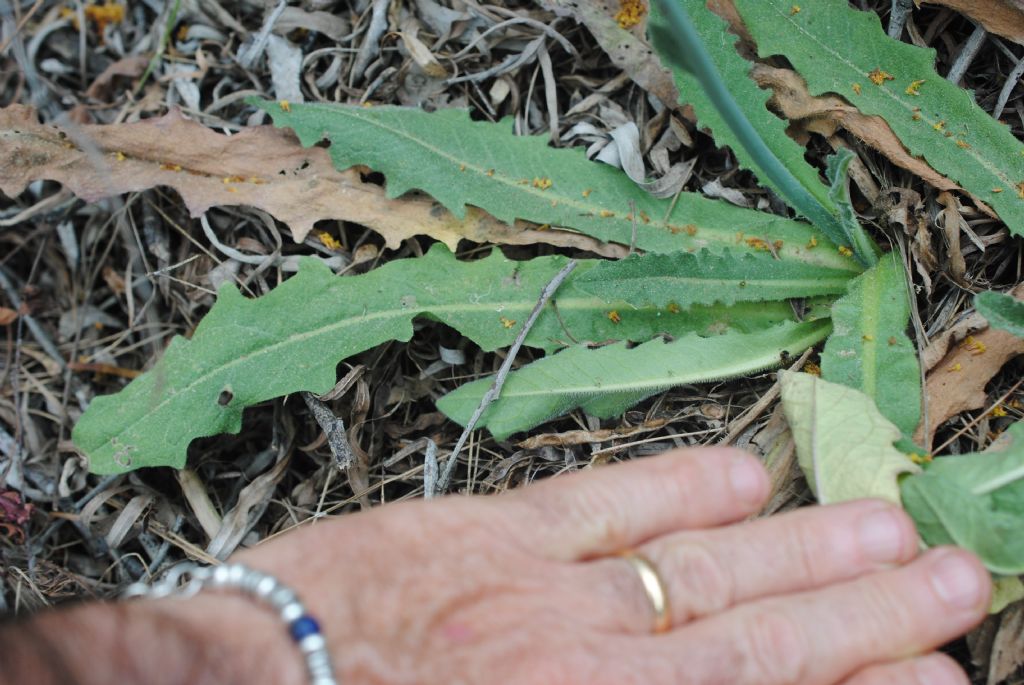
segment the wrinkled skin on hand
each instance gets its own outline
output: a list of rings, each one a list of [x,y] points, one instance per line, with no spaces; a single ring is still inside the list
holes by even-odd
[[[913,524],[901,510],[877,500],[803,509],[770,518],[750,520],[768,495],[768,478],[755,458],[733,449],[682,450],[551,479],[501,496],[407,502],[309,525],[238,555],[237,560],[274,573],[297,589],[323,626],[342,683],[392,685],[813,685],[952,684],[969,682],[954,661],[932,650],[972,628],[983,618],[991,589],[987,574],[973,555],[947,547],[920,554]],[[249,611],[251,630],[275,635],[256,667],[249,659],[248,682],[304,683],[301,661],[272,618],[238,600],[230,612]],[[615,553],[632,548],[652,561],[665,579],[671,604],[672,629],[653,635],[654,613],[635,570]],[[218,632],[240,623],[236,612],[221,625],[207,617],[207,629]],[[200,605],[183,602],[178,610],[198,615]]]

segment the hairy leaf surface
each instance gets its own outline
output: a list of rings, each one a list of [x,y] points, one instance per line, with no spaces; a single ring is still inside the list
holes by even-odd
[[[880,413],[871,398],[856,389],[823,380],[811,374],[785,371],[780,373],[781,395],[784,411],[795,441],[798,459],[809,485],[821,504],[864,498],[878,497],[900,504],[898,477],[903,473],[917,473],[921,469],[892,444],[901,437],[899,429]]]
[[[611,300],[621,300],[636,306],[675,306],[685,308],[693,304],[731,304],[741,301],[761,301],[844,293],[851,280],[849,272],[796,262],[775,259],[770,253],[736,254],[729,251],[715,254],[706,251],[687,253],[634,255],[622,260],[601,262],[575,281],[577,287],[596,296]]]
[[[175,338],[155,367],[116,394],[96,398],[73,430],[73,441],[88,455],[93,472],[110,473],[145,466],[184,464],[187,446],[195,438],[239,430],[244,407],[295,391],[324,392],[333,385],[338,361],[388,340],[409,340],[414,316],[427,315],[454,327],[488,351],[511,344],[545,285],[567,261],[559,255],[515,263],[497,252],[475,262],[460,262],[442,246],[436,245],[424,258],[395,261],[361,276],[338,277],[316,260],[304,261],[298,274],[261,298],[247,300],[230,284],[221,287],[217,301],[190,339]],[[634,309],[608,303],[575,289],[571,277],[558,292],[557,311],[549,305],[531,330],[525,344],[550,351],[579,340],[631,339],[641,341],[663,332],[678,335],[693,331],[708,333],[772,326],[791,317],[786,302],[740,308],[698,308],[681,316],[659,308]],[[583,259],[573,274],[585,274],[595,263]],[[616,306],[623,310],[623,316],[608,317]]]
[[[922,538],[931,546],[950,544],[962,546],[976,553],[993,573],[1007,575],[1024,574],[1024,474],[1024,423],[1016,423],[1008,429],[1003,444],[987,452],[937,458],[920,474],[906,478],[901,485],[904,506],[914,519]]]
[[[677,385],[723,379],[770,368],[781,363],[782,353],[796,354],[826,337],[830,327],[826,320],[796,324],[791,322],[752,334],[732,333],[708,337],[690,334],[668,343],[659,339],[631,348],[622,343],[592,349],[582,346],[575,346],[537,361],[509,374],[498,399],[486,410],[476,426],[487,429],[500,440],[579,407],[598,417],[614,416],[640,400]],[[463,386],[440,399],[437,408],[464,426],[493,382],[493,378],[485,378]]]
[[[874,401],[879,411],[906,435],[912,434],[921,417],[921,373],[914,346],[906,334],[911,312],[904,269],[896,254],[891,252],[869,270],[852,281],[847,295],[837,300],[833,306],[833,332],[825,346],[821,361],[822,377],[828,381],[842,384],[860,390]]]
[[[659,200],[638,191],[636,185],[618,169],[588,161],[581,149],[552,149],[542,136],[514,136],[510,122],[472,121],[465,110],[442,109],[432,113],[410,108],[383,106],[370,108],[323,104],[292,104],[286,113],[275,102],[253,102],[272,115],[276,125],[292,128],[306,146],[329,140],[331,157],[339,169],[363,164],[386,175],[387,197],[396,197],[412,189],[426,191],[459,218],[465,214],[467,205],[476,206],[508,223],[517,219],[573,229],[605,241],[635,246],[645,251],[664,252],[705,248],[718,251],[727,246],[750,250],[744,241],[748,236],[785,242],[780,257],[845,268],[843,258],[825,242],[816,249],[805,248],[813,236],[820,241],[822,235],[806,224],[712,200],[695,193],[681,193],[673,209],[673,200]]]
[[[934,72],[935,52],[888,38],[876,14],[851,8],[846,0],[825,0],[804,4],[798,13],[790,0],[733,0],[758,47],[760,56],[784,55],[806,80],[811,94],[839,93],[865,114],[882,116],[911,153],[922,156],[931,166],[989,204],[1015,234],[1024,235],[1024,200],[1021,196],[1024,179],[1024,146],[1010,131],[975,104],[968,93]]]
[[[978,294],[975,299],[975,306],[978,312],[984,316],[991,326],[1004,330],[1016,336],[1024,338],[1024,302],[1008,295],[991,291],[987,291]]]
[[[725,22],[708,9],[706,0],[663,0],[655,3],[648,29],[654,46],[671,66],[679,88],[681,102],[692,106],[701,125],[710,128],[718,144],[730,146],[742,166],[754,171],[761,180],[838,245],[850,247],[866,265],[875,261],[874,248],[851,212],[842,211],[836,195],[820,180],[818,171],[804,160],[804,150],[785,134],[786,123],[767,110],[768,93],[760,89],[750,78],[751,63],[739,55],[735,47],[736,37],[729,33]]]

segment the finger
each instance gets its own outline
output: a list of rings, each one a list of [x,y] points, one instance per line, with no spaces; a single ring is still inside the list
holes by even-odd
[[[866,668],[850,678],[843,681],[841,685],[969,685],[970,681],[960,666],[950,657],[941,653],[932,653],[925,656],[903,660],[898,662],[877,665]]]
[[[619,650],[637,649],[637,658],[665,662],[670,659],[686,663],[687,683],[731,683],[738,685],[777,685],[793,683],[834,683],[874,663],[903,659],[930,651],[974,627],[985,615],[991,589],[990,578],[975,556],[952,547],[929,551],[910,564],[821,589],[793,595],[758,600],[690,624],[663,636],[622,638],[633,641]]]
[[[608,466],[547,480],[511,494],[504,502],[522,508],[515,514],[529,545],[543,555],[560,560],[575,560],[610,554],[642,543],[653,537],[682,529],[714,526],[738,520],[758,511],[768,492],[767,475],[757,459],[745,452],[729,448],[678,449],[655,457]]]
[[[669,601],[671,625],[680,626],[692,620],[720,612],[732,606],[771,595],[788,594],[821,587],[910,560],[918,553],[917,537],[913,522],[901,509],[880,500],[866,500],[823,507],[810,507],[773,517],[720,528],[674,533],[654,539],[636,549],[659,570]],[[602,596],[596,604],[607,622],[604,627],[638,633],[649,632],[652,624],[652,607],[632,566],[615,557],[588,562],[584,571],[589,576],[581,585]]]

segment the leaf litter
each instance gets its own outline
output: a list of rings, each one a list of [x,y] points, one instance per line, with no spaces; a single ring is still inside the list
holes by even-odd
[[[124,384],[102,368],[142,369],[162,352],[173,331],[190,335],[211,304],[215,270],[251,293],[268,292],[280,279],[268,263],[247,263],[198,249],[210,244],[173,195],[148,190],[86,206],[38,181],[0,211],[15,229],[0,232],[0,273],[10,285],[0,304],[18,315],[2,329],[19,355],[2,363],[0,374],[9,382],[0,396],[0,459],[16,457],[22,497],[43,502],[44,491],[82,498],[100,484],[86,528],[59,527],[42,541],[42,549],[71,550],[76,574],[38,557],[33,565],[14,548],[4,548],[9,569],[39,569],[29,576],[8,573],[2,598],[27,608],[86,589],[71,578],[99,578],[107,565],[96,544],[124,506],[143,491],[137,481],[100,481],[84,474],[66,438],[86,401]],[[667,116],[654,101],[676,102],[673,85],[651,100],[618,73],[609,78],[608,57],[585,28],[534,7],[485,6],[474,15],[422,0],[380,17],[380,39],[351,29],[369,22],[371,14],[325,3],[317,5],[342,21],[273,31],[303,52],[299,85],[304,100],[416,104],[428,109],[477,106],[483,118],[507,117],[512,130],[559,140],[567,129],[587,120],[606,132],[616,127],[600,119],[597,105],[616,108],[636,124],[645,171],[696,159],[685,189],[693,191],[714,180],[747,196],[754,207],[781,206],[699,131],[686,108]],[[226,550],[249,531],[249,542],[291,524],[290,512],[351,509],[423,493],[426,437],[442,460],[459,429],[439,417],[430,398],[464,383],[462,376],[491,372],[497,358],[462,342],[443,326],[421,319],[409,344],[387,343],[350,360],[370,370],[342,396],[324,403],[352,428],[347,432],[362,475],[338,476],[318,423],[294,397],[249,409],[242,435],[199,440],[190,451],[198,488],[209,489],[219,515],[234,509],[258,520],[225,532]],[[265,15],[240,13],[229,3],[184,7],[164,55],[136,101],[131,99],[133,64],[111,68],[111,77],[93,94],[109,106],[97,109],[74,81],[79,35],[66,23],[28,18],[4,57],[26,80],[21,102],[36,104],[46,122],[110,125],[165,116],[169,105],[187,104],[189,118],[219,132],[265,121],[241,103],[247,94],[275,97],[265,51],[244,74],[226,46],[260,31]],[[913,190],[922,199],[905,234],[922,246],[921,231],[932,232],[933,259],[922,259],[912,311],[914,339],[925,353],[948,339],[952,351],[989,333],[984,324],[947,337],[969,319],[970,298],[951,285],[949,241],[938,233],[936,189],[952,191],[960,201],[962,278],[971,290],[1008,290],[1020,281],[1015,244],[978,202],[904,156],[902,164],[891,142],[872,143],[882,129],[857,132],[854,112],[819,113],[824,93],[808,104],[812,112],[788,126],[808,148],[806,157],[823,168],[822,136],[851,148],[884,200],[892,187]],[[583,431],[568,442],[516,448],[484,438],[470,441],[467,459],[455,471],[458,489],[489,492],[615,454],[630,459],[674,445],[714,442],[773,385],[770,378],[754,375],[713,386],[681,387],[604,422],[579,411],[544,426],[549,432]],[[147,492],[155,486],[159,494],[116,542],[127,560],[114,571],[120,584],[140,577],[129,552],[139,553],[156,567],[185,553],[204,558],[207,540],[177,491],[144,474]],[[390,259],[420,256],[428,242],[393,237],[432,234],[471,259],[478,243],[512,243],[489,236],[461,243],[444,240],[441,226],[418,233],[368,232],[370,219],[316,224],[337,242],[330,250],[353,261],[346,274],[361,274]],[[1001,399],[994,415],[958,414],[933,430],[949,451],[978,452],[1009,423],[1020,418],[1017,362],[987,366],[986,408]],[[1022,54],[1014,44],[988,39],[964,76],[981,107],[998,110],[1018,138],[1020,93],[1007,78]],[[255,254],[313,254],[328,249],[318,238],[287,245],[274,235],[280,228],[240,202],[223,202],[206,211],[221,241]],[[144,8],[118,22],[84,27],[91,53],[80,82],[89,84],[126,54],[123,49],[169,18]],[[940,75],[973,29],[953,12],[922,5],[906,20],[905,40],[937,48]],[[539,234],[567,233],[517,221],[525,246],[507,248],[513,257],[537,256]],[[773,508],[790,508],[807,496],[805,488],[784,471]],[[415,40],[467,78],[452,84],[423,72],[429,61]],[[670,124],[682,142],[657,167],[651,145]],[[1011,674],[1018,661],[1004,639],[991,661],[992,676]],[[266,471],[268,485],[241,498],[225,472],[256,478]],[[569,248],[622,257],[625,246],[575,242],[587,237],[567,232]],[[462,347],[464,364],[425,374],[452,347]],[[75,317],[57,307],[105,314],[102,325],[75,326]],[[863,221],[886,216],[855,193],[852,202]],[[758,447],[751,437],[764,426],[759,419],[733,437],[735,444]],[[357,77],[349,46],[376,54]],[[725,418],[709,419],[695,408],[709,401],[725,409]],[[649,84],[662,65],[639,57],[629,69],[647,68]],[[383,207],[380,179],[365,172],[354,180],[376,187]],[[632,427],[653,426],[647,441],[629,439]],[[873,236],[901,241],[902,223],[895,234],[872,227]],[[890,2],[863,2],[886,19]],[[279,437],[289,460],[266,448]],[[69,361],[83,369],[66,378],[59,371]],[[601,10],[613,20],[623,7],[612,2]],[[642,45],[643,18],[628,30]],[[41,529],[35,514],[25,528],[31,535]],[[628,58],[631,47],[616,51],[615,60]],[[984,653],[976,669],[990,673]],[[25,577],[41,592],[26,592]],[[545,50],[551,66],[541,69]]]

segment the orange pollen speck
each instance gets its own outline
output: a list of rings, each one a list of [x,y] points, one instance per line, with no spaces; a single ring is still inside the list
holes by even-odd
[[[1018,195],[1021,199],[1024,199],[1024,180],[1016,185],[1016,188]]]
[[[860,95],[862,92],[862,86],[858,83],[853,83],[852,86],[852,90],[856,93],[854,94]]]
[[[582,197],[587,198],[589,197],[592,192],[592,190],[590,189],[586,189],[582,191]]]
[[[182,169],[181,165],[170,163],[161,163],[161,169],[164,170],[172,171],[176,172],[180,172]]]
[[[609,210],[603,210],[600,210],[599,215],[603,218],[608,218],[614,216],[614,212],[613,212]]]
[[[905,90],[906,95],[918,96],[920,95],[919,88],[927,81],[923,80],[913,80],[908,86]]]
[[[972,147],[965,141],[961,140],[957,140],[956,143],[957,146],[963,149],[969,149]]]
[[[879,68],[876,68],[866,76],[876,85],[881,86],[887,81],[894,80],[895,77],[891,74]]]
[[[640,0],[620,0],[620,8],[614,17],[619,26],[624,29],[629,29],[637,25],[642,19],[646,11],[644,3]]]
[[[607,313],[607,318],[613,323],[618,325],[621,321],[621,316],[615,309]]]
[[[291,111],[290,101],[286,100],[280,100],[278,104],[282,111],[287,112]]]
[[[793,4],[790,10],[790,15],[793,16],[801,12],[802,8],[798,5]]]
[[[845,257],[850,257],[854,254],[850,247],[844,246],[840,246],[838,249],[839,254]]]
[[[516,323],[516,321],[507,318],[502,315],[499,319],[501,324],[504,328],[509,329],[513,327]]]
[[[673,314],[678,314],[681,310],[680,306],[674,302],[670,302],[666,307],[667,311]]]
[[[811,237],[806,246],[807,249],[811,249],[815,248],[818,244],[816,237],[812,236]]]

